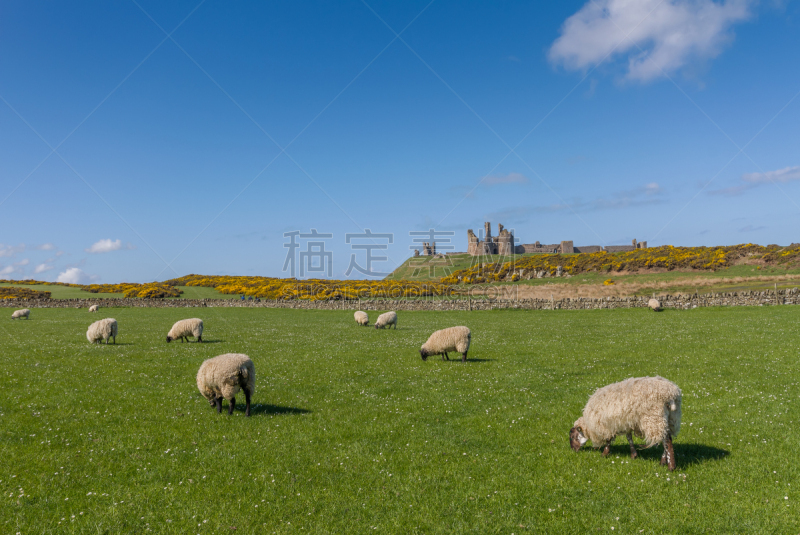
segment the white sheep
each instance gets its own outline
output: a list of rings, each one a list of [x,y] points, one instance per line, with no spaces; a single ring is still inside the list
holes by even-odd
[[[457,326],[444,329],[434,332],[422,346],[420,350],[420,354],[423,360],[427,360],[428,356],[433,355],[442,355],[442,360],[450,360],[447,352],[456,351],[462,354],[462,361],[466,362],[471,339],[471,334],[470,329],[464,326]]]
[[[89,342],[96,343],[102,340],[108,345],[108,339],[113,338],[115,345],[118,332],[118,325],[116,320],[112,318],[106,318],[95,322],[90,325],[86,335]]]
[[[395,330],[397,327],[397,315],[394,311],[390,311],[380,315],[376,321],[375,326],[376,329],[382,329],[390,325],[394,325]]]
[[[362,311],[356,311],[354,315],[356,323],[363,326],[368,326],[368,314]]]
[[[651,298],[648,302],[648,307],[652,310],[657,312],[661,310],[661,306],[660,302],[656,299],[655,298]]]
[[[188,337],[195,337],[197,342],[202,342],[203,321],[197,318],[178,320],[172,327],[167,336],[166,340],[168,343],[174,340],[180,339],[184,341],[188,342]]]
[[[99,305],[95,304],[95,305],[90,306],[88,310],[90,312],[96,312],[100,309]]]
[[[209,402],[211,406],[217,408],[217,412],[221,414],[223,397],[229,401],[228,415],[232,415],[235,405],[235,396],[241,388],[245,392],[246,402],[245,414],[249,417],[251,398],[254,392],[255,382],[255,369],[252,360],[245,354],[228,353],[203,361],[197,375],[197,386],[201,393]]]
[[[29,319],[30,311],[31,310],[26,308],[24,309],[17,310],[13,312],[11,318],[14,319],[19,319],[23,317],[25,317],[26,320]]]
[[[681,390],[677,385],[660,376],[632,378],[600,388],[589,399],[583,410],[583,415],[575,423],[570,432],[570,445],[576,452],[590,439],[594,448],[603,447],[603,457],[610,453],[610,446],[616,436],[625,434],[630,446],[631,458],[636,458],[637,454],[633,443],[632,434],[645,439],[648,448],[660,443],[664,445],[664,452],[661,458],[661,464],[668,464],[670,472],[676,468],[672,440],[680,431],[681,407]]]

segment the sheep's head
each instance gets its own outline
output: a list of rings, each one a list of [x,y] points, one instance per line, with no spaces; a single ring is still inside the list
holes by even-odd
[[[421,357],[423,361],[426,361],[429,355],[426,349],[423,348],[419,350]]]
[[[571,428],[569,436],[570,436],[570,446],[576,453],[588,440],[585,436],[581,427],[578,426]]]
[[[380,327],[376,322],[375,327],[377,329],[381,328]]]
[[[167,343],[171,342],[173,339],[168,335],[166,338]]]

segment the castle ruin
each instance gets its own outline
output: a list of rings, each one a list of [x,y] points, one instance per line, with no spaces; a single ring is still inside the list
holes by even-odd
[[[647,248],[647,241],[639,242],[634,239],[630,245],[607,246],[603,247],[594,245],[577,247],[573,245],[573,241],[563,241],[558,244],[542,244],[538,241],[532,244],[515,244],[515,238],[512,232],[504,228],[502,224],[498,224],[498,236],[491,236],[491,222],[484,222],[484,239],[480,240],[470,228],[468,232],[468,254],[473,256],[494,255],[529,254],[537,253],[546,254],[563,254],[607,252],[623,252]]]

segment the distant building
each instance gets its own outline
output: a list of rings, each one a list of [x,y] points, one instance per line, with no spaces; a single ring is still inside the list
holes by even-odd
[[[575,247],[572,241],[563,241],[559,244],[542,244],[538,241],[532,244],[524,244],[516,245],[513,233],[506,229],[502,225],[498,225],[498,236],[491,236],[491,222],[484,222],[484,239],[480,240],[474,233],[472,229],[468,229],[468,254],[473,256],[492,255],[530,254],[534,253],[551,254],[592,253],[603,251],[610,252],[621,252],[647,248],[647,241],[639,242],[634,239],[631,246],[609,246],[603,247],[594,245]],[[435,242],[433,251],[435,255]]]

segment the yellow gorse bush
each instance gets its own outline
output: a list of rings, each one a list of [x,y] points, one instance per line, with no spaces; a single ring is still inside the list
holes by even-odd
[[[339,300],[349,300],[379,298],[408,298],[452,295],[455,291],[444,284],[436,282],[394,281],[372,281],[360,280],[350,281],[315,279],[305,280],[244,276],[217,276],[190,275],[169,280],[164,283],[176,286],[191,286],[212,287],[221,293],[272,299]]]
[[[553,276],[561,265],[564,271],[573,275],[591,271],[608,273],[626,271],[634,272],[645,269],[692,269],[713,271],[733,265],[740,259],[745,258],[762,261],[768,264],[793,264],[800,261],[800,244],[793,244],[787,248],[776,245],[762,246],[751,244],[733,246],[701,247],[684,247],[664,246],[618,253],[608,253],[604,251],[588,254],[561,255],[557,254],[546,254],[521,257],[512,262],[484,264],[479,264],[470,268],[456,271],[440,280],[446,284],[473,284],[490,282],[496,280],[505,280],[509,272],[530,271],[547,271]]]
[[[15,287],[0,287],[0,299],[51,299],[51,292],[45,291],[40,291],[27,288]]]
[[[105,284],[93,284],[82,287],[82,290],[94,293],[121,293],[127,298],[152,298],[179,297],[182,291],[172,286],[165,283],[158,283],[154,282],[145,284],[133,283]]]
[[[169,284],[156,282],[148,283],[93,284],[87,285],[29,280],[20,281],[6,280],[0,280],[0,283],[6,283],[30,285],[48,285],[74,287],[92,293],[120,293],[127,297],[153,298],[176,297],[180,296],[183,292],[179,289]],[[32,292],[36,290],[27,290]],[[49,294],[51,292],[43,292]]]

